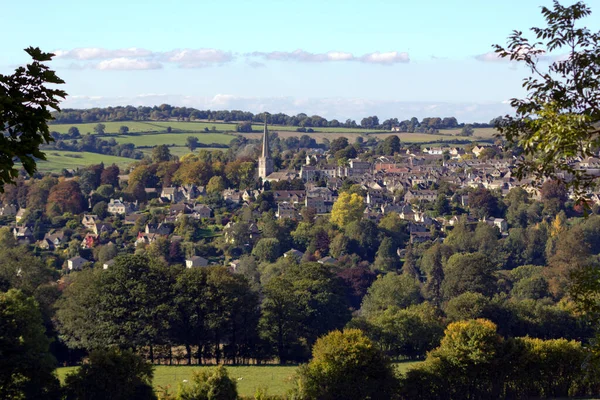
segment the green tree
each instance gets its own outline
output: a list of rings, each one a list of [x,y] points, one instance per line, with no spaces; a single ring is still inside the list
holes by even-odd
[[[80,136],[80,132],[78,128],[74,126],[71,126],[68,131],[68,135],[71,137],[78,137]]]
[[[445,276],[442,285],[442,292],[445,299],[450,299],[463,293],[471,291],[480,293],[487,296],[491,296],[496,290],[496,278],[494,275],[496,268],[486,255],[478,253],[470,254],[455,254],[448,259],[447,265],[444,271]]]
[[[55,361],[49,351],[50,340],[46,337],[41,314],[36,301],[19,290],[12,289],[7,292],[0,294],[0,347],[2,355],[0,359],[0,397],[7,399],[59,399],[59,383],[54,374]]]
[[[65,400],[93,400],[100,399],[123,400],[151,400],[156,398],[152,388],[153,366],[145,361],[139,356],[130,351],[123,351],[115,349],[92,351],[89,356],[89,362],[81,366],[77,371],[67,375],[65,379]]]
[[[124,135],[128,134],[129,132],[129,127],[125,126],[120,126],[119,130],[119,134]]]
[[[105,133],[106,126],[104,124],[100,123],[99,123],[95,125],[93,129],[95,133],[101,135]]]
[[[595,177],[591,176],[585,171],[568,162],[570,158],[594,156],[600,142],[598,124],[600,120],[600,104],[596,95],[600,87],[600,64],[597,57],[600,52],[600,32],[595,33],[579,25],[580,20],[592,14],[590,8],[581,1],[566,7],[555,1],[552,8],[542,7],[541,11],[547,26],[530,28],[536,38],[532,42],[517,30],[510,36],[506,47],[495,45],[495,51],[501,57],[522,63],[531,70],[532,75],[524,80],[523,86],[528,92],[524,99],[512,99],[511,104],[516,112],[516,116],[506,116],[498,122],[497,126],[509,143],[522,149],[526,157],[518,165],[514,175],[520,178],[530,173],[542,181],[547,177],[558,179],[579,193],[595,181]],[[548,53],[569,55],[566,60],[556,59],[545,68],[538,61]],[[565,179],[560,176],[573,175],[574,179]]]
[[[389,361],[378,349],[375,344],[358,329],[347,329],[343,331],[334,331],[317,340],[312,351],[313,358],[310,363],[299,369],[299,391],[302,398],[309,399],[331,400],[336,399],[373,399],[388,399],[393,398],[396,385],[396,377],[392,366]]]
[[[411,277],[405,274],[388,273],[387,275],[381,276],[372,284],[363,300],[361,312],[368,316],[369,315],[386,309],[393,306],[400,308],[405,308],[411,305],[418,304],[421,300],[420,289],[418,283]]]
[[[59,111],[59,99],[67,97],[65,91],[45,86],[65,83],[44,62],[51,61],[54,54],[42,52],[39,48],[30,47],[24,50],[34,61],[25,67],[18,67],[12,75],[0,75],[0,128],[0,160],[0,192],[4,191],[5,184],[14,183],[18,175],[18,170],[22,166],[28,174],[33,175],[37,168],[36,159],[45,160],[45,155],[40,150],[40,145],[53,141],[46,121],[53,120],[50,109]]]
[[[350,318],[349,308],[339,278],[335,277],[329,269],[318,263],[306,263],[298,265],[292,262],[286,268],[284,273],[269,280],[264,287],[264,299],[262,305],[261,334],[274,348],[281,363],[291,360],[305,360],[309,349],[305,346],[311,346],[319,336],[329,331],[343,327]]]
[[[256,244],[252,250],[252,255],[256,256],[260,261],[267,262],[274,262],[280,255],[280,244],[279,240],[272,238],[261,238]]]
[[[198,147],[199,143],[199,139],[196,137],[192,136],[188,136],[186,139],[186,145],[190,150],[192,152]]]
[[[137,255],[118,256],[109,269],[78,273],[65,291],[58,305],[57,316],[61,332],[71,347],[77,348],[94,349],[115,346],[123,348],[149,346],[151,360],[153,357],[152,346],[163,343],[168,332],[172,309],[169,303],[172,295],[164,288],[170,286],[172,277],[159,260]]]
[[[377,252],[377,253],[373,267],[378,270],[387,272],[392,271],[397,271],[399,267],[400,260],[397,254],[396,249],[393,245],[392,239],[386,236],[382,241]]]
[[[177,400],[235,400],[238,398],[236,382],[229,376],[225,367],[221,365],[213,369],[207,370],[195,371],[192,376],[191,381],[180,386],[177,396]]]
[[[158,145],[153,148],[151,157],[153,162],[156,163],[170,161],[171,159],[171,155],[169,147],[166,145]]]
[[[474,132],[473,126],[469,124],[467,124],[462,128],[461,133],[461,135],[464,136],[473,136]]]

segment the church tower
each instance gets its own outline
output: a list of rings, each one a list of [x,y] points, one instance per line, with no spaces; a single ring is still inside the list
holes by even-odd
[[[273,161],[270,155],[268,140],[268,132],[266,118],[265,116],[264,133],[263,132],[262,153],[260,158],[259,156],[259,164],[258,169],[259,177],[264,181],[267,176],[273,172]]]

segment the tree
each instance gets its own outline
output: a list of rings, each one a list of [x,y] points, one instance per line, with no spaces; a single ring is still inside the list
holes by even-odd
[[[81,191],[79,184],[73,180],[68,181],[63,181],[52,187],[49,194],[46,210],[47,214],[54,216],[64,214],[65,212],[69,212],[73,214],[78,214],[82,212],[84,208],[84,204],[85,200]]]
[[[568,162],[575,157],[593,157],[600,143],[598,124],[600,117],[600,103],[597,94],[600,89],[600,64],[598,60],[600,52],[600,32],[594,33],[586,28],[578,26],[579,20],[590,15],[592,11],[582,1],[565,7],[555,0],[552,9],[543,6],[541,11],[547,26],[531,28],[536,41],[532,42],[519,31],[515,31],[509,37],[507,46],[494,45],[496,53],[501,57],[525,64],[531,71],[532,75],[524,80],[523,86],[528,92],[525,99],[511,99],[511,105],[515,110],[516,116],[505,116],[496,126],[509,143],[522,149],[526,157],[518,165],[515,174],[520,179],[529,173],[541,180],[547,177],[560,180],[579,194],[595,181],[595,177]],[[551,58],[548,67],[543,69],[538,61],[549,54],[566,54],[567,58]],[[559,174],[564,171],[573,175],[574,179],[566,180]]]
[[[106,127],[104,124],[100,123],[99,123],[95,125],[93,129],[96,134],[102,135],[105,133],[105,129]]]
[[[171,160],[171,155],[169,147],[166,145],[158,145],[153,148],[151,157],[153,162],[156,163],[165,162]]]
[[[473,126],[469,124],[467,124],[462,128],[461,133],[462,136],[473,136],[474,132]]]
[[[171,284],[171,277],[159,260],[137,255],[118,256],[109,269],[92,272],[83,271],[77,274],[74,280],[67,288],[58,304],[57,317],[61,332],[69,345],[74,348],[96,349],[111,346],[118,346],[122,348],[150,346],[150,358],[153,359],[152,346],[163,342],[169,327],[170,315],[173,309],[169,306],[170,292],[164,287]]]
[[[393,245],[392,239],[386,236],[382,241],[377,252],[377,253],[373,267],[378,270],[387,272],[392,271],[397,271],[399,267],[400,260],[397,254],[396,249]]]
[[[272,238],[261,238],[256,244],[252,250],[252,255],[256,256],[260,261],[267,262],[274,262],[280,255],[280,244],[279,240]]]
[[[125,126],[120,126],[119,130],[119,134],[124,135],[128,134],[129,132],[129,127]]]
[[[312,351],[313,357],[309,364],[299,368],[300,391],[302,398],[326,400],[343,399],[353,400],[364,399],[388,399],[393,398],[396,385],[395,373],[390,362],[378,349],[375,344],[358,329],[346,329],[342,331],[334,331],[317,340]]]
[[[342,192],[333,206],[330,219],[332,223],[337,225],[340,227],[344,227],[351,222],[360,220],[362,217],[364,209],[364,205],[363,198],[359,195],[355,193],[350,194],[346,192]]]
[[[177,397],[178,400],[235,400],[238,398],[236,382],[230,378],[225,367],[222,365],[210,370],[194,371],[190,382],[180,387]]]
[[[76,138],[80,136],[80,132],[78,128],[74,126],[73,126],[69,128],[68,133],[69,137],[74,138]]]
[[[401,275],[394,273],[390,273],[381,276],[372,284],[363,300],[361,311],[365,315],[369,315],[386,309],[393,306],[400,308],[405,308],[411,305],[417,304],[421,301],[420,288],[413,278],[405,274]]]
[[[75,372],[68,374],[65,379],[65,400],[90,400],[103,399],[126,400],[132,399],[141,400],[151,400],[156,399],[152,388],[153,366],[145,361],[139,356],[128,350],[122,351],[114,348],[107,350],[95,350],[90,353],[88,363],[84,364]]]
[[[196,137],[192,136],[188,136],[186,139],[186,145],[190,150],[192,152],[198,147],[199,143],[199,139]]]
[[[444,271],[445,276],[442,285],[442,292],[445,299],[450,299],[468,291],[480,293],[487,296],[491,296],[496,291],[496,277],[494,276],[495,266],[486,255],[479,253],[474,253],[470,254],[455,254],[448,259],[447,265]]]
[[[468,198],[469,206],[475,215],[479,218],[485,218],[499,216],[498,199],[488,190],[484,188],[479,188],[479,189],[469,192]]]
[[[221,193],[226,187],[223,177],[216,175],[212,177],[211,177],[207,184],[206,189],[207,193],[211,194],[214,193]]]
[[[54,376],[55,361],[49,351],[50,340],[46,337],[41,314],[36,301],[19,290],[12,289],[5,293],[0,293],[0,346],[2,353],[0,360],[0,397],[7,399],[60,399],[58,379]]]
[[[46,122],[53,119],[49,109],[59,111],[59,98],[64,99],[67,94],[62,90],[46,87],[46,85],[61,84],[65,83],[44,62],[51,61],[54,54],[42,52],[39,48],[30,47],[24,50],[34,61],[25,67],[18,67],[12,75],[0,75],[0,192],[4,191],[5,184],[14,183],[18,175],[18,168],[15,168],[15,159],[19,159],[22,166],[29,175],[33,175],[37,168],[36,159],[45,160],[45,154],[38,149],[44,143],[48,143],[53,140]]]
[[[264,299],[262,304],[261,335],[274,347],[281,363],[291,360],[306,360],[309,347],[316,341],[318,337],[332,330],[342,328],[350,318],[350,314],[341,283],[328,268],[318,263],[305,263],[298,265],[294,263],[287,265],[284,274],[271,278],[263,288]]]

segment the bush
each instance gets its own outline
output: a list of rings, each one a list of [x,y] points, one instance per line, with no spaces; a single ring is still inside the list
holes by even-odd
[[[408,371],[401,381],[400,398],[405,399],[454,399],[458,398],[489,399],[589,396],[597,396],[600,392],[600,379],[584,369],[587,354],[579,342],[564,339],[548,340],[525,338],[503,340],[496,332],[496,326],[488,320],[478,319],[450,324],[439,348],[431,352],[424,363]]]
[[[125,400],[151,400],[156,399],[152,387],[153,367],[131,351],[123,351],[116,349],[97,350],[90,353],[89,362],[81,367],[77,372],[67,375],[65,382],[65,400],[94,400],[98,399]]]
[[[237,387],[236,382],[229,377],[225,367],[222,365],[214,369],[194,372],[190,383],[180,386],[177,400],[233,400],[237,399]]]
[[[298,391],[301,398],[306,399],[332,400],[337,399],[393,399],[397,382],[394,371],[389,361],[370,339],[357,329],[348,329],[343,331],[333,331],[318,340],[313,347],[313,358],[308,365],[300,367],[298,374]]]

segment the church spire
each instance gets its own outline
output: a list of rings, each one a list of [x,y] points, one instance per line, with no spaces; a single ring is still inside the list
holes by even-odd
[[[258,169],[259,177],[264,180],[273,172],[274,168],[274,163],[271,157],[269,149],[268,136],[267,119],[267,115],[265,112],[264,127],[263,139],[262,148],[262,153],[259,158]]]
[[[263,136],[262,151],[262,157],[269,158],[270,158],[270,155],[268,141],[268,132],[266,116],[265,115],[264,128]]]

